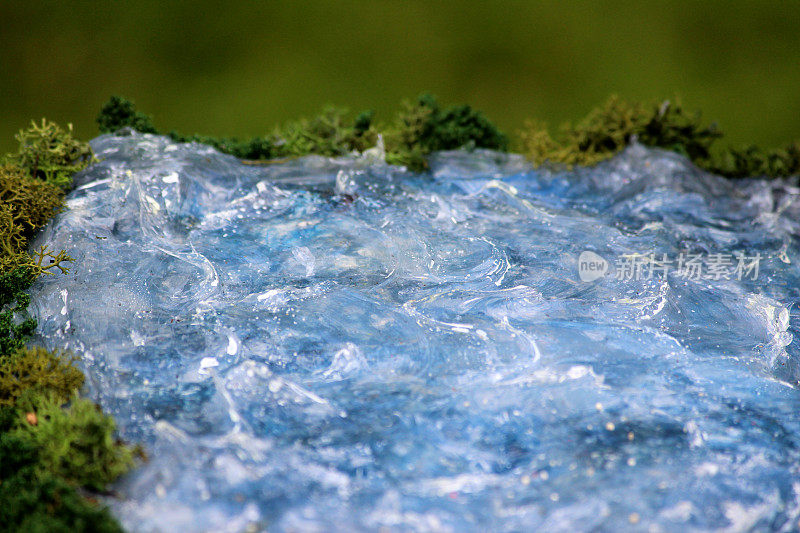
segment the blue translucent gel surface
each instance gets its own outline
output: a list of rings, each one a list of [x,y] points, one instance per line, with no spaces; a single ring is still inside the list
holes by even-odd
[[[800,515],[800,404],[795,304],[800,296],[799,190],[786,181],[729,181],[700,172],[678,155],[636,146],[597,168],[558,173],[533,170],[521,157],[481,151],[438,153],[428,174],[417,175],[384,164],[378,154],[332,160],[316,157],[264,166],[247,165],[199,144],[174,144],[161,136],[98,137],[91,144],[102,161],[79,175],[68,207],[40,237],[40,242],[68,251],[76,260],[70,275],[46,277],[31,290],[44,344],[80,354],[91,396],[116,417],[123,438],[145,444],[151,459],[118,484],[110,505],[126,526],[134,531],[351,530],[475,531],[564,530],[796,529]],[[693,279],[677,274],[617,280],[622,255],[761,254],[757,279]],[[609,274],[589,283],[579,279],[578,256],[587,249],[610,262]]]

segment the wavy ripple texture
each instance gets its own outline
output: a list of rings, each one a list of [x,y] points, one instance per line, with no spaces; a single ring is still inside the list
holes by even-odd
[[[799,189],[787,181],[728,181],[700,172],[678,155],[636,146],[594,169],[557,173],[533,171],[520,157],[483,151],[438,153],[428,174],[413,175],[374,158],[307,158],[270,166],[249,166],[198,144],[177,145],[160,136],[97,137],[91,144],[103,161],[80,174],[68,207],[39,238],[77,258],[72,274],[45,279],[31,291],[44,343],[69,347],[82,357],[92,395],[118,420],[123,438],[145,443],[152,459],[119,484],[112,508],[131,531],[237,531],[266,528],[273,531],[413,530],[417,531],[620,530],[796,529],[800,518],[800,403],[797,334]],[[670,274],[664,279],[579,281],[577,257],[588,249],[611,261],[625,253],[761,253],[758,280],[691,280]]]

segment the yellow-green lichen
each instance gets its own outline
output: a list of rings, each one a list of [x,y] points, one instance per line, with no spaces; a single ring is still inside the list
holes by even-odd
[[[0,272],[7,272],[26,263],[30,257],[24,252],[27,241],[23,234],[23,227],[14,223],[15,219],[15,214],[12,207],[4,204],[0,204]]]
[[[47,182],[32,177],[20,167],[10,164],[0,166],[0,201],[3,207],[8,207],[13,217],[13,225],[20,227],[26,237],[32,236],[35,230],[39,229],[63,207],[63,190]]]
[[[41,347],[30,347],[21,349],[14,353],[0,357],[0,405],[14,406],[26,391],[34,391],[38,394],[47,394],[63,402],[67,401],[73,393],[82,387],[84,380],[83,374],[74,366],[75,358],[61,355],[47,350]]]
[[[688,114],[680,104],[667,101],[657,104],[630,103],[613,96],[602,106],[592,111],[577,125],[565,124],[557,136],[552,136],[543,122],[529,121],[521,134],[525,154],[536,165],[590,166],[612,157],[635,140],[647,146],[663,148],[683,154],[704,170],[724,176],[734,178],[753,176],[780,177],[800,174],[800,140],[780,149],[764,150],[754,146],[743,148],[716,148],[715,143],[724,136],[715,124],[703,124],[700,113]]]
[[[92,152],[87,143],[81,142],[74,138],[72,134],[72,125],[69,123],[66,130],[56,124],[43,119],[40,125],[33,121],[29,130],[21,130],[16,137],[20,144],[17,152],[6,156],[6,161],[16,166],[32,176],[67,191],[71,187],[73,174],[87,167],[94,159]]]
[[[56,253],[43,249],[31,256],[26,253],[29,241],[36,231],[63,208],[64,193],[71,187],[72,175],[95,159],[87,143],[82,143],[72,138],[71,129],[63,130],[57,125],[43,120],[41,126],[33,124],[32,128],[19,134],[20,149],[17,153],[6,155],[0,169],[0,258],[0,272],[9,272],[17,267],[28,265],[32,276],[49,271],[56,267],[63,269],[63,264],[71,259],[64,253]]]
[[[721,135],[714,125],[704,126],[699,115],[687,115],[679,104],[673,104],[667,101],[659,105],[647,105],[626,102],[613,96],[602,106],[592,111],[578,125],[564,124],[559,135],[552,137],[542,122],[529,122],[521,135],[526,155],[536,164],[552,163],[568,165],[593,165],[618,153],[635,139],[646,145],[674,150],[682,153],[695,160],[706,160],[709,156],[709,149],[714,140]]]

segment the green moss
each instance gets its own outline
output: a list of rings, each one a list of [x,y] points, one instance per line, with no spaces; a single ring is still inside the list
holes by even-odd
[[[613,96],[605,105],[592,111],[585,119],[576,125],[564,125],[559,136],[551,136],[544,123],[529,122],[521,135],[526,156],[537,165],[553,164],[590,166],[613,156],[636,139],[644,145],[672,150],[682,154],[707,171],[733,178],[753,176],[781,177],[800,174],[800,141],[775,150],[764,150],[757,147],[715,149],[715,142],[724,136],[714,124],[704,124],[699,113],[687,114],[680,105],[666,101],[659,105],[647,105],[625,102]]]
[[[29,441],[12,434],[14,428],[21,415],[18,410],[12,407],[0,405],[0,486],[23,468],[34,466],[38,463],[39,457],[37,448]]]
[[[374,111],[370,110],[366,110],[358,114],[355,119],[353,124],[354,132],[356,136],[363,136],[371,129],[374,117]]]
[[[87,167],[95,159],[88,144],[76,140],[72,135],[72,125],[69,123],[66,130],[54,123],[42,119],[41,126],[33,122],[28,130],[21,130],[16,137],[20,144],[18,153],[6,155],[6,162],[15,165],[30,175],[67,191],[71,187],[73,174]]]
[[[412,115],[419,114],[414,108],[422,110],[422,115],[426,117],[419,132],[419,142],[426,151],[450,150],[459,148],[467,145],[504,151],[508,149],[508,138],[480,112],[472,109],[469,105],[457,105],[441,109],[435,97],[429,94],[423,94],[418,99],[412,111]]]
[[[24,267],[18,267],[12,271],[0,274],[0,360],[7,358],[21,350],[36,328],[36,321],[25,316],[25,311],[30,301],[30,297],[24,292],[32,283],[33,279],[28,268]]]
[[[134,464],[135,451],[114,437],[115,427],[113,419],[105,414],[92,402],[73,394],[67,407],[60,394],[29,394],[19,399],[18,406],[25,411],[35,413],[37,422],[33,424],[21,417],[11,434],[31,443],[39,452],[37,471],[42,475],[53,475],[83,488],[101,491],[110,483],[131,469]]]
[[[673,104],[666,101],[658,106],[652,106],[645,115],[647,119],[641,129],[635,132],[639,141],[645,145],[667,149],[681,153],[693,161],[698,162],[707,161],[711,156],[711,147],[713,143],[724,135],[717,128],[716,124],[704,125],[699,112],[691,115],[686,113],[680,104]]]
[[[112,133],[124,127],[129,127],[142,133],[157,133],[150,117],[140,112],[136,111],[134,103],[124,98],[117,96],[112,96],[109,100],[102,108],[96,120],[101,133]]]
[[[242,159],[262,160],[277,157],[277,153],[275,144],[273,140],[267,137],[257,137],[250,140],[243,141],[233,137],[214,137],[198,135],[187,136],[171,130],[167,135],[174,140],[181,143],[194,142],[209,145],[221,152],[229,154]]]
[[[34,443],[12,432],[20,416],[18,410],[8,407],[0,407],[0,531],[53,532],[122,532],[121,528],[106,509],[92,503],[77,493],[75,488],[64,481],[47,473],[42,474],[39,468],[39,450]]]
[[[31,275],[29,269],[25,267],[18,267],[12,271],[0,274],[0,310],[10,310],[15,312],[24,311],[30,301],[29,297],[24,291],[30,287],[34,279]]]
[[[688,157],[701,168],[728,177],[763,176],[788,176],[800,173],[800,140],[779,149],[765,150],[755,147],[717,149],[714,144],[723,135],[714,124],[704,124],[700,115],[687,113],[679,103],[642,104],[627,102],[613,96],[602,106],[592,111],[578,124],[565,124],[554,137],[543,122],[529,121],[520,136],[526,154],[535,164],[576,165],[594,165],[613,156],[636,139],[642,144],[676,151]],[[291,122],[275,129],[267,135],[241,140],[234,137],[186,136],[173,131],[167,134],[177,142],[197,142],[210,145],[222,152],[247,160],[266,160],[312,154],[338,156],[357,151],[361,152],[375,145],[379,134],[384,138],[387,162],[406,166],[415,171],[427,169],[427,157],[431,152],[466,147],[475,147],[506,151],[509,146],[509,139],[481,113],[464,104],[442,108],[433,96],[424,93],[411,103],[406,102],[394,121],[387,126],[376,124],[371,110],[361,113],[351,120],[343,110],[328,107],[317,117]],[[138,112],[131,101],[114,96],[104,105],[98,118],[100,132],[112,132],[126,126],[147,133],[158,133],[149,116]]]
[[[421,171],[428,167],[425,156],[430,152],[422,141],[432,121],[433,108],[425,103],[423,95],[417,103],[403,102],[403,108],[396,118],[394,126],[385,133],[386,161],[391,164],[404,165],[415,171]]]
[[[79,494],[76,489],[57,477],[37,475],[31,468],[24,468],[0,484],[0,523],[3,531],[34,533],[120,533],[124,530],[116,521],[107,508],[91,502]]]
[[[709,159],[711,143],[721,135],[714,125],[704,126],[699,115],[690,116],[685,113],[680,105],[674,105],[668,102],[658,105],[647,106],[642,104],[625,102],[613,96],[603,106],[591,111],[586,118],[576,125],[563,125],[559,137],[553,138],[542,123],[530,123],[521,134],[527,156],[536,164],[552,163],[568,165],[593,165],[614,155],[626,147],[635,138],[643,144],[678,151],[696,161]]]
[[[353,151],[362,151],[374,145],[377,140],[377,135],[370,125],[371,117],[368,113],[359,115],[358,128],[355,120],[348,119],[346,111],[333,107],[328,107],[319,115],[311,119],[303,119],[289,123],[275,130],[274,137],[278,140],[276,153],[277,157],[288,157],[315,154],[332,157],[345,155]]]
[[[384,135],[389,163],[406,165],[416,171],[426,168],[425,156],[433,151],[453,149],[468,146],[507,150],[509,140],[481,113],[464,104],[442,109],[432,95],[421,95],[414,104],[406,104],[392,125],[384,127],[375,124],[373,111],[364,111],[351,119],[346,111],[333,107],[326,108],[316,117],[291,122],[276,128],[269,134],[242,141],[234,137],[188,136],[172,131],[167,134],[177,142],[200,142],[242,159],[265,160],[314,154],[333,157],[345,155],[355,151],[362,152],[376,144],[379,134]],[[157,133],[148,117],[138,112],[130,101],[113,96],[103,107],[98,118],[101,132],[114,131],[127,125],[141,132]]]
[[[24,348],[6,356],[0,356],[0,405],[14,406],[27,390],[35,391],[39,394],[48,394],[65,403],[74,392],[82,387],[84,380],[83,374],[74,366],[75,358],[63,356],[40,347]]]
[[[290,122],[274,130],[270,135],[244,140],[223,137],[219,138],[199,135],[185,136],[173,131],[167,134],[174,140],[180,142],[197,142],[209,145],[224,153],[230,154],[242,159],[255,160],[265,160],[314,154],[329,156],[340,156],[354,151],[363,151],[376,143],[377,136],[370,126],[371,116],[369,112],[358,115],[355,120],[349,119],[345,110],[332,107],[328,107],[317,117]]]
[[[712,158],[704,167],[711,172],[729,177],[738,178],[753,176],[783,177],[796,175],[800,175],[800,141],[796,141],[782,148],[767,150],[754,146],[749,146],[741,148],[729,148]]]
[[[416,171],[424,170],[427,166],[426,156],[434,151],[455,149],[464,146],[480,147],[503,150],[507,149],[508,142],[506,137],[479,112],[473,110],[468,106],[455,106],[442,110],[435,97],[429,94],[422,94],[413,102],[405,102],[401,111],[398,115],[393,128],[388,129],[386,135],[387,161],[394,164],[403,164]]]

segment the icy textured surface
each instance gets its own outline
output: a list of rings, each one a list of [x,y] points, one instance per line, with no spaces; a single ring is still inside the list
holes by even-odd
[[[315,157],[267,166],[249,166],[200,145],[176,145],[159,136],[99,137],[91,144],[103,161],[80,175],[68,207],[40,238],[77,258],[72,274],[46,278],[31,291],[42,337],[49,346],[67,346],[82,356],[91,394],[118,419],[124,438],[145,443],[152,460],[119,484],[113,510],[133,531],[350,530],[589,530],[794,529],[800,518],[800,403],[796,320],[791,310],[799,295],[798,190],[786,182],[731,182],[699,172],[678,155],[635,146],[597,169],[560,174],[533,171],[521,158],[480,151],[438,154],[429,175],[415,176],[368,157],[331,160]],[[623,253],[762,253],[758,280],[689,280],[670,273],[667,279],[579,281],[577,257],[589,249],[612,262]]]

